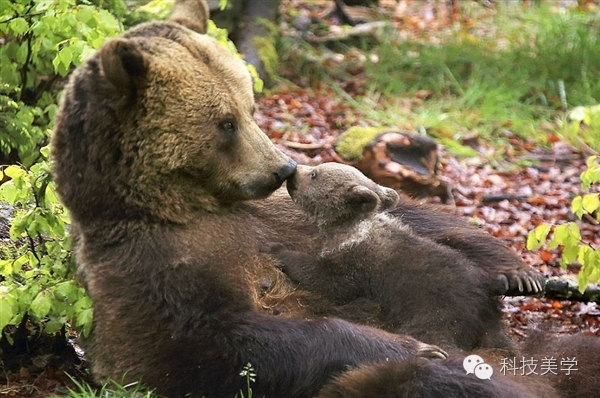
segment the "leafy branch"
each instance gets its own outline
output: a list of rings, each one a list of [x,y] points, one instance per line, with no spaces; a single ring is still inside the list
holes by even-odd
[[[550,250],[562,247],[560,264],[564,269],[568,265],[578,261],[582,266],[578,276],[578,289],[583,292],[588,282],[600,282],[600,248],[595,247],[589,242],[583,240],[577,223],[572,221],[564,224],[556,225],[542,223],[528,234],[527,245],[528,250],[536,250],[542,247],[546,242],[551,231],[552,237],[546,246]],[[571,210],[580,220],[585,216],[600,220],[600,193],[591,192],[574,197],[571,206]],[[581,175],[582,187],[583,191],[589,190],[600,182],[600,166],[597,156],[591,156],[586,161],[587,168]]]

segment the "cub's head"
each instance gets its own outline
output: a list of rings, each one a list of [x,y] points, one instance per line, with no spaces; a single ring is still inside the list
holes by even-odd
[[[62,199],[76,219],[118,219],[147,216],[177,222],[183,222],[196,217],[196,211],[218,211],[231,203],[268,196],[295,171],[295,163],[277,149],[253,120],[254,102],[251,77],[243,61],[206,34],[208,10],[203,0],[177,0],[170,21],[143,24],[128,31],[120,37],[108,40],[99,51],[74,72],[64,93],[56,121],[52,143],[56,182]]]
[[[287,181],[287,188],[290,195],[295,202],[322,227],[335,226],[358,221],[367,217],[373,212],[391,209],[398,201],[398,194],[392,189],[381,186],[372,181],[355,168],[350,166],[337,163],[326,163],[315,167],[298,166],[295,175]]]

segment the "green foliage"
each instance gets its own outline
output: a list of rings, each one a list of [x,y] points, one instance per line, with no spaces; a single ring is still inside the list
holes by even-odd
[[[211,19],[208,22],[208,29],[207,34],[215,38],[219,43],[229,49],[233,53],[242,59],[242,55],[238,51],[234,44],[228,37],[228,32],[224,29],[218,28]],[[260,78],[254,66],[246,62],[246,66],[253,79],[253,87],[255,92],[260,92],[263,90],[264,84]]]
[[[73,67],[78,65],[105,41],[106,37],[116,35],[122,31],[122,26],[111,13],[88,3],[82,3],[75,0],[12,0],[0,2],[0,35],[3,39],[3,43],[0,47],[0,82],[0,152],[7,154],[16,149],[22,162],[31,165],[37,156],[37,148],[46,142],[50,134],[51,126],[57,107],[57,86]],[[115,3],[120,0],[111,0]]]
[[[439,44],[413,39],[402,41],[392,36],[376,49],[377,61],[367,65],[370,89],[388,96],[404,95],[422,90],[431,90],[433,97],[419,112],[427,112],[439,102],[446,111],[439,116],[449,118],[457,131],[466,133],[472,128],[485,135],[494,136],[500,129],[507,128],[522,136],[529,136],[543,140],[543,134],[538,137],[540,123],[552,118],[558,110],[566,111],[569,106],[593,104],[600,101],[600,48],[598,40],[600,29],[597,15],[587,15],[571,10],[562,15],[545,6],[528,8],[499,4],[495,22],[497,34],[481,36],[465,27]],[[449,114],[448,109],[458,109],[461,116]]]
[[[157,396],[143,387],[136,382],[128,384],[123,386],[113,381],[105,382],[100,388],[96,388],[71,378],[71,379],[78,389],[69,389],[69,394],[65,397],[72,398],[84,398],[107,397],[134,398],[156,398]],[[60,398],[58,397],[51,397],[54,398]]]
[[[528,250],[538,250],[546,241],[551,230],[553,234],[547,245],[548,249],[554,249],[562,245],[561,266],[565,267],[576,260],[583,266],[578,276],[579,289],[583,292],[588,282],[600,282],[600,248],[595,248],[589,243],[582,241],[580,230],[576,222],[570,222],[559,225],[541,224],[528,234],[527,246]],[[600,220],[600,193],[587,193],[573,198],[571,208],[572,212],[580,219],[585,215],[595,216],[596,220]],[[600,164],[596,155],[587,159],[587,169],[581,174],[582,190],[588,190],[596,184],[600,183]]]
[[[89,334],[91,327],[92,312],[90,299],[74,279],[74,268],[70,239],[65,233],[70,220],[65,208],[58,202],[47,159],[49,149],[45,146],[41,151],[42,160],[27,169],[16,166],[9,166],[0,171],[0,179],[4,174],[12,179],[0,185],[0,201],[8,203],[16,210],[10,229],[10,237],[15,246],[8,250],[4,250],[0,263],[0,332],[6,325],[18,325],[23,321],[29,321],[41,327],[42,331],[49,333],[55,333],[61,330],[65,324],[81,328],[84,335]]]
[[[594,105],[592,106],[579,106],[572,109],[568,114],[566,118],[562,123],[561,134],[570,142],[576,146],[588,146],[600,153],[600,105]]]
[[[240,376],[244,377],[246,382],[246,387],[247,395],[244,395],[244,392],[240,390],[239,394],[236,394],[236,398],[248,398],[252,398],[252,394],[251,383],[254,383],[256,380],[256,374],[253,368],[251,363],[247,363],[244,367],[242,371],[240,372]]]
[[[125,385],[121,385],[113,381],[106,382],[100,388],[96,388],[71,378],[77,389],[69,389],[69,394],[65,396],[68,398],[85,398],[108,397],[137,398],[158,398],[155,394],[136,382]],[[256,380],[256,374],[251,364],[247,362],[240,374],[244,379],[246,383],[246,393],[241,390],[234,398],[252,398],[253,395],[251,386]]]

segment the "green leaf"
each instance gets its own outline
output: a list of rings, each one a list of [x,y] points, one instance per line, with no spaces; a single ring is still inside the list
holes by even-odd
[[[574,214],[580,219],[581,219],[584,213],[583,205],[581,196],[576,196],[573,200],[571,204],[571,209]]]
[[[10,204],[15,204],[18,192],[12,181],[8,181],[1,185],[0,186],[0,199]]]
[[[579,247],[579,249],[577,259],[581,264],[585,266],[587,264],[593,264],[594,262],[594,252],[590,247],[586,245],[583,245]]]
[[[90,308],[80,311],[77,315],[76,326],[83,328],[83,336],[88,337],[91,330],[93,317],[93,310]]]
[[[600,206],[600,200],[599,196],[600,194],[585,194],[582,200],[582,205],[584,210],[589,214],[590,214],[597,210]]]
[[[21,17],[18,17],[9,22],[9,27],[15,35],[20,35],[26,33],[29,29],[29,24],[28,24],[26,19]]]
[[[541,247],[541,243],[537,240],[535,235],[535,231],[529,231],[526,246],[528,250],[536,250],[540,248]]]
[[[536,250],[540,248],[545,241],[549,232],[550,232],[551,226],[550,224],[542,223],[532,231],[529,232],[527,242],[527,250]]]
[[[27,263],[27,257],[22,255],[15,259],[13,263],[13,272],[18,273],[21,271],[23,265]]]
[[[87,309],[91,308],[91,304],[92,304],[91,300],[89,296],[85,295],[84,291],[80,288],[83,295],[74,305],[74,307],[75,311],[80,312],[86,309]]]
[[[535,231],[536,239],[541,242],[546,240],[548,234],[551,228],[551,225],[544,223],[538,226],[534,231]]]
[[[93,18],[96,11],[94,7],[83,5],[79,7],[79,11],[77,14],[77,19],[81,22],[85,24],[86,24]]]
[[[31,302],[30,309],[35,316],[40,319],[47,315],[50,310],[52,306],[52,298],[50,294],[45,290],[44,290],[37,294],[35,299]]]
[[[77,299],[78,293],[78,286],[76,286],[74,281],[66,281],[57,284],[54,288],[53,291],[57,298],[61,299],[66,298],[69,302],[73,303]]]
[[[8,166],[4,171],[4,174],[12,178],[13,180],[22,178],[26,175],[26,171],[19,167],[14,165],[10,165],[12,166]]]
[[[66,317],[58,317],[51,319],[47,322],[44,325],[44,332],[51,334],[53,334],[59,332],[66,321]]]
[[[579,247],[576,245],[565,245],[565,246],[562,253],[561,261],[561,265],[564,269],[568,265],[574,262],[577,257],[579,253]]]
[[[9,293],[0,293],[0,333],[6,325],[8,325],[13,318],[17,313],[18,307],[16,299]]]
[[[64,45],[59,51],[58,56],[63,64],[68,68],[71,64],[73,59],[73,56],[72,51],[70,45]]]

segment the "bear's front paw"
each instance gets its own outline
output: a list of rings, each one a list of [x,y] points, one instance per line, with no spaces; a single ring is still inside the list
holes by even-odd
[[[497,276],[500,283],[500,294],[508,296],[519,296],[523,295],[530,296],[542,295],[545,288],[545,277],[537,270],[532,268],[528,269],[522,269],[506,272]]]
[[[425,343],[420,343],[420,346],[418,347],[417,356],[428,358],[441,359],[447,358],[448,356],[447,352],[440,348],[434,345],[430,345]]]
[[[267,243],[260,246],[259,251],[259,252],[269,254],[276,254],[284,250],[285,250],[285,246],[283,244],[279,243]]]

